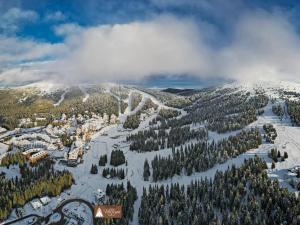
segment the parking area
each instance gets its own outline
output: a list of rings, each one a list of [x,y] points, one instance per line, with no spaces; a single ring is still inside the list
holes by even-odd
[[[67,219],[67,224],[73,224],[86,225],[94,223],[92,221],[93,215],[91,211],[86,204],[79,202],[71,202],[63,207],[62,209],[62,213],[63,213],[65,219]]]

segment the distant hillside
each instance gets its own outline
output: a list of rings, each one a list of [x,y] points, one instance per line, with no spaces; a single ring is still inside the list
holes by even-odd
[[[196,91],[193,89],[182,89],[172,88],[169,88],[162,90],[163,92],[175,94],[185,96],[191,95]]]

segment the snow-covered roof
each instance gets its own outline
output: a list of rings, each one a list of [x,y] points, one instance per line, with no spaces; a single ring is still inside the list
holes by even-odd
[[[37,153],[32,155],[30,158],[31,160],[34,159],[48,155],[48,152],[44,151],[41,151]]]
[[[42,205],[40,201],[38,200],[34,200],[30,202],[31,205],[35,210],[42,207]]]
[[[43,149],[36,148],[31,149],[27,150],[22,153],[23,155],[27,155],[33,153],[39,152]]]
[[[2,127],[0,127],[0,133],[7,131],[8,130]]]
[[[35,139],[39,138],[47,142],[51,142],[51,138],[46,134],[40,133],[32,133],[30,134],[24,134],[19,137],[15,138],[16,140],[31,139]]]
[[[40,198],[40,201],[43,202],[41,203],[45,205],[51,202],[51,199],[47,196]]]
[[[75,146],[78,147],[82,147],[83,146],[83,142],[80,140],[76,140],[75,142]]]
[[[51,144],[48,146],[48,150],[52,151],[57,149],[57,147],[53,144]]]
[[[0,155],[5,154],[6,153],[8,149],[8,145],[4,144],[0,142]]]
[[[80,149],[81,148],[76,148],[71,151],[69,153],[68,159],[71,160],[77,160]]]

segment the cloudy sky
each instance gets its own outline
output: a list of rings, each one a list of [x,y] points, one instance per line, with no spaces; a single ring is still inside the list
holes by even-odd
[[[201,80],[228,81],[226,80],[250,81],[275,79],[300,81],[300,29],[298,22],[300,18],[300,3],[292,0],[182,0],[83,0],[44,0],[0,0],[0,84],[17,84],[43,80],[68,83],[131,81],[144,81],[152,78],[169,79],[191,77]]]

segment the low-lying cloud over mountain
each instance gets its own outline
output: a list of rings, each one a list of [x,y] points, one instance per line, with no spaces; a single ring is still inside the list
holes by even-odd
[[[17,37],[9,37],[2,35],[0,39],[0,64],[3,68],[0,77],[1,82],[10,83],[27,80],[52,79],[64,82],[96,82],[107,81],[140,80],[153,75],[190,75],[202,78],[218,78],[234,80],[281,79],[295,80],[300,81],[300,40],[299,35],[285,13],[278,11],[251,10],[239,17],[238,21],[232,22],[230,34],[225,37],[215,25],[206,21],[199,21],[192,17],[181,17],[169,14],[153,16],[149,19],[120,24],[99,25],[84,27],[74,23],[62,24],[53,27],[53,32],[64,40],[60,43],[50,43],[33,40],[28,40]],[[45,63],[39,63],[42,59]],[[23,69],[15,69],[19,67]]]

